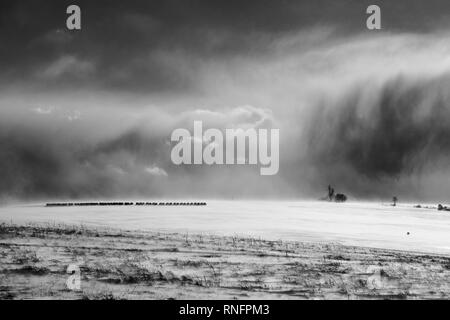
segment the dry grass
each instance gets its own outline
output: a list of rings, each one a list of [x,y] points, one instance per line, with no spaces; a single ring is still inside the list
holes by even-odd
[[[342,246],[334,243],[311,243],[272,241],[247,237],[221,237],[209,235],[147,233],[54,224],[36,225],[17,225],[1,223],[0,231],[0,299],[50,298],[55,299],[201,299],[219,298],[228,299],[242,298],[301,299],[317,298],[322,299],[409,299],[448,298],[450,294],[450,258],[445,256],[415,254],[406,252]],[[69,275],[66,271],[69,264],[75,264],[80,266],[82,287],[80,292],[68,290],[65,283]]]

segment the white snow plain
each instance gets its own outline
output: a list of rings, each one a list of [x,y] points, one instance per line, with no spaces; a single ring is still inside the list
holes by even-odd
[[[133,230],[146,230],[194,234],[235,235],[277,240],[336,242],[341,244],[432,253],[450,254],[450,212],[415,207],[411,204],[403,204],[393,207],[386,204],[363,202],[336,203],[316,201],[208,201],[207,206],[134,206],[82,207],[46,207],[42,204],[38,205],[19,205],[0,207],[0,221],[16,223],[32,222],[45,223],[83,224],[87,226],[109,227]]]

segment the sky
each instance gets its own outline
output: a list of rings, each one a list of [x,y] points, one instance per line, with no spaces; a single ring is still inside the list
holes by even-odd
[[[450,42],[448,1],[363,1],[235,0],[89,1],[1,1],[0,10],[0,201],[42,199],[79,199],[131,197],[160,198],[198,198],[317,199],[326,194],[328,183],[352,199],[389,199],[395,195],[409,201],[446,201],[449,195],[450,115]],[[176,128],[192,128],[194,120],[201,120],[207,128],[276,128],[280,130],[280,170],[275,176],[260,176],[259,166],[237,165],[174,165],[170,159],[172,131]],[[66,7],[76,3],[81,9],[82,30],[76,31],[66,29]],[[366,9],[371,3],[381,7],[381,30],[368,30]]]

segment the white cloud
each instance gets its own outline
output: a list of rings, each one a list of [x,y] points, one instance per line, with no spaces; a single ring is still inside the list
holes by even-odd
[[[168,176],[167,172],[163,169],[156,166],[145,167],[146,174],[147,173],[154,176],[163,176],[167,177]]]
[[[51,63],[43,70],[39,74],[39,76],[52,79],[57,78],[64,75],[72,75],[80,77],[88,75],[92,73],[95,69],[94,64],[88,61],[81,60],[74,56],[66,55],[61,57],[55,61]]]
[[[190,125],[192,125],[193,121],[202,121],[204,125],[220,129],[233,128],[244,128],[242,129],[252,128],[269,127],[274,121],[273,115],[270,109],[260,108],[249,105],[237,106],[239,107],[217,110],[199,109],[181,114],[180,121],[185,122]]]
[[[47,115],[52,113],[54,109],[53,107],[34,107],[36,108],[32,108],[31,111],[38,114]]]

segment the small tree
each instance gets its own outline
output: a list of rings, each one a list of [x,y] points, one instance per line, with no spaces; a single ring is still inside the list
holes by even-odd
[[[332,201],[334,196],[334,188],[330,187],[332,186],[330,184],[328,187],[328,196],[330,201]]]
[[[391,205],[396,206],[396,204],[398,200],[398,199],[395,195],[392,200],[393,202],[393,204]]]

